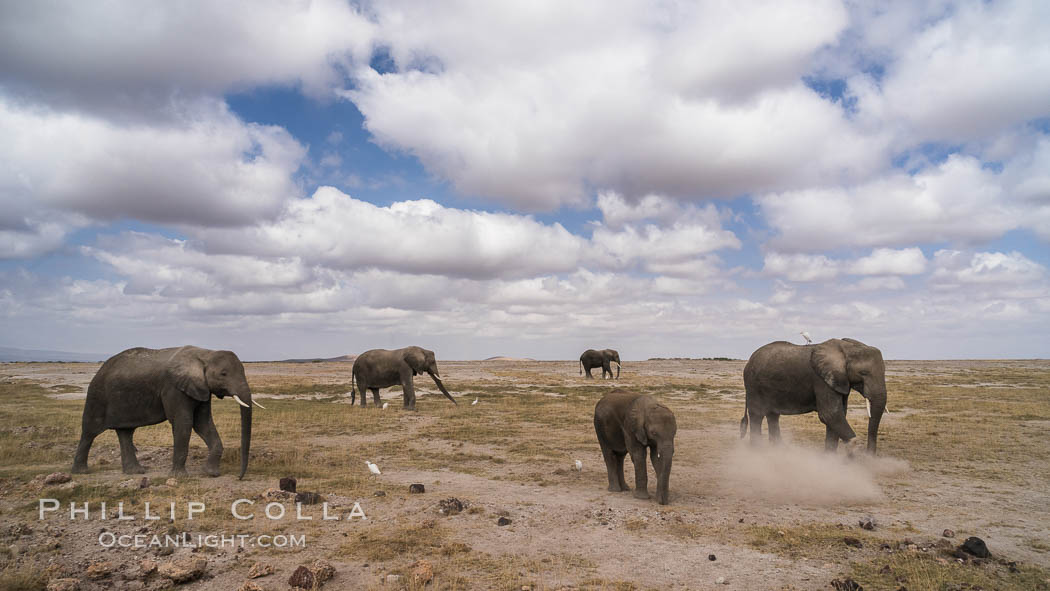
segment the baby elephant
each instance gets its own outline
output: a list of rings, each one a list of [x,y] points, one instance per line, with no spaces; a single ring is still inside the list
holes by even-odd
[[[677,427],[673,412],[648,395],[641,395],[620,390],[616,390],[606,395],[595,405],[594,426],[606,464],[609,482],[608,490],[614,492],[629,490],[624,478],[624,456],[629,452],[635,468],[636,498],[648,500],[647,483],[647,472],[645,463],[646,447],[650,448],[651,459],[657,478],[657,498],[660,504],[668,504],[669,479],[674,451],[674,439]]]

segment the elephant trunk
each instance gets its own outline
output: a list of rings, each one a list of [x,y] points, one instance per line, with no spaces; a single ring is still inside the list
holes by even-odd
[[[458,405],[458,404],[455,400],[450,394],[444,386],[436,370],[432,371],[428,371],[430,376],[443,394],[451,401],[455,404]]]
[[[239,479],[243,479],[247,469],[250,450],[253,411],[251,394],[249,389],[245,388],[241,397],[247,405],[240,408],[241,419],[240,462],[240,470]]]
[[[885,390],[868,397],[868,402],[870,415],[868,421],[867,446],[867,451],[872,455],[876,455],[877,442],[879,425],[886,406],[886,397]]]

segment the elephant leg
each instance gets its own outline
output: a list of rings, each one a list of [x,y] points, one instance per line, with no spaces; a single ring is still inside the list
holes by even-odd
[[[608,485],[609,492],[620,492],[621,490],[617,474],[617,458],[615,453],[605,442],[600,440],[599,442],[607,469]],[[622,459],[621,457],[619,470],[622,472]]]
[[[781,439],[779,423],[779,419],[780,415],[776,413],[767,413],[766,418],[769,434],[769,441],[774,444],[779,443]]]
[[[754,445],[758,444],[762,435],[762,421],[765,415],[748,408],[747,412],[748,416],[750,429],[750,443]]]
[[[82,430],[82,434],[75,453],[73,465],[71,469],[71,473],[88,473],[87,459],[94,440],[104,429],[97,429],[85,425]]]
[[[826,426],[825,446],[825,450],[829,452],[833,452],[837,450],[839,442],[839,436],[834,432],[830,426]]]
[[[377,406],[381,406],[381,401],[379,392],[379,388],[370,388],[373,395],[374,404]]]
[[[626,452],[614,452],[614,461],[617,481],[621,491],[629,491],[630,489],[625,480],[624,469],[624,465],[627,454]]]
[[[826,438],[826,449],[831,450],[837,448],[837,440],[833,446],[829,444],[833,435],[845,442],[849,443],[857,436],[846,420],[845,415],[846,404],[845,406],[846,396],[834,391],[821,382],[818,386],[816,394],[816,403],[818,416],[827,429]]]
[[[134,428],[124,428],[120,429],[116,429],[120,447],[122,465],[122,469],[125,474],[141,474],[146,472],[145,468],[141,466],[137,459],[136,454],[137,451],[133,443],[133,438]]]
[[[401,382],[403,390],[403,408],[407,410],[415,410],[416,397],[414,391],[413,377],[411,371],[405,363],[401,371]]]
[[[606,379],[607,372],[610,379],[614,375],[612,374],[610,364],[607,362],[603,362],[602,369],[602,380]]]
[[[211,412],[211,402],[198,406],[194,415],[193,429],[207,445],[209,451],[205,466],[205,473],[210,476],[219,476],[220,472],[219,467],[224,448],[217,430],[214,424]]]
[[[173,443],[173,450],[171,476],[184,476],[188,474],[185,467],[188,454],[189,440],[193,426],[193,416],[191,408],[180,411],[175,417],[168,418],[172,425]]]
[[[591,367],[586,365],[584,365],[587,379],[593,379],[593,377],[591,373]]]
[[[365,380],[358,376],[357,381],[357,386],[359,387],[361,396],[360,403],[362,407],[366,407],[367,398],[367,394],[369,387],[366,380]]]
[[[647,489],[646,448],[640,445],[629,448],[631,457],[635,470],[635,488],[634,497],[640,499],[650,499]]]

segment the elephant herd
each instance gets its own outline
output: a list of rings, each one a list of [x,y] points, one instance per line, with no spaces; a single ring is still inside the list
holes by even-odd
[[[234,353],[186,346],[166,349],[130,348],[105,361],[90,383],[83,412],[81,438],[75,453],[72,472],[86,473],[88,453],[95,438],[109,428],[117,431],[124,473],[144,473],[144,469],[138,462],[132,436],[136,428],[170,421],[174,444],[172,474],[184,474],[191,429],[207,443],[206,474],[217,477],[223,446],[211,415],[211,396],[233,398],[241,407],[241,479],[247,470],[251,438],[253,405],[265,408],[253,399],[242,364]],[[760,438],[763,418],[767,423],[771,443],[780,441],[779,416],[816,412],[826,428],[825,448],[833,452],[841,440],[849,444],[856,436],[845,417],[848,394],[854,389],[866,399],[868,415],[867,451],[876,453],[878,427],[886,405],[885,365],[879,349],[845,337],[803,346],[779,340],[755,350],[744,367],[745,411],[740,423],[741,438],[750,430],[752,444]],[[598,400],[594,410],[594,426],[607,471],[610,492],[629,491],[624,475],[624,460],[629,453],[635,469],[635,497],[648,499],[646,458],[647,452],[657,477],[657,501],[666,505],[677,425],[672,411],[651,397],[616,389]],[[401,385],[404,409],[415,410],[414,376],[427,373],[446,398],[456,403],[441,381],[434,352],[420,347],[408,347],[396,350],[375,349],[360,354],[352,366],[351,406],[359,388],[363,407],[368,389],[378,405],[380,388]],[[611,363],[616,363],[619,378],[620,360],[617,350],[588,350],[580,356],[580,375],[598,367],[612,379]]]

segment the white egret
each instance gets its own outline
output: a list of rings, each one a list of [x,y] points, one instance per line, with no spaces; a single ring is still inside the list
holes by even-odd
[[[370,461],[366,460],[366,464],[373,477],[380,475],[382,474],[379,468],[376,464],[370,462]]]
[[[582,472],[583,465],[582,461],[577,459],[574,463],[575,470],[579,472]]]
[[[384,402],[381,408],[385,410],[386,409],[389,407],[389,403],[388,402]]]
[[[478,399],[477,396],[471,404],[472,406],[477,404],[478,403]]]
[[[799,334],[805,339],[806,343],[807,344],[811,344],[812,340],[810,334],[806,331],[801,331]]]

